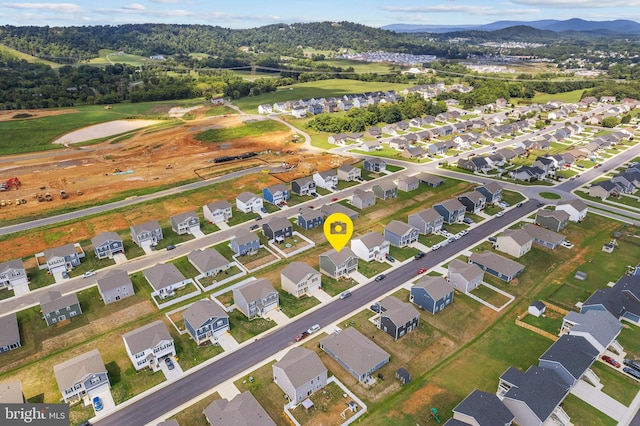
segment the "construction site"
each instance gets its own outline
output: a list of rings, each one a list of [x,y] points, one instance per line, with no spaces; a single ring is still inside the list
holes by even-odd
[[[339,166],[346,158],[323,153],[303,144],[292,131],[281,131],[217,143],[201,142],[193,138],[199,133],[208,129],[228,128],[242,125],[250,116],[227,114],[210,118],[198,113],[195,120],[184,121],[178,126],[150,131],[141,128],[122,140],[113,137],[97,144],[80,147],[70,146],[56,150],[1,157],[0,165],[0,221],[39,217],[59,211],[68,211],[74,207],[86,207],[170,187],[180,183],[211,179],[235,171],[255,167],[260,171],[277,174],[277,179],[287,182],[296,178]]]

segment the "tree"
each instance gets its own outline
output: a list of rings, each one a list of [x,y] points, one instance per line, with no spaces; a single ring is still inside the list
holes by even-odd
[[[626,114],[621,118],[620,123],[623,124],[627,124],[629,123],[631,119],[631,115],[630,114]]]
[[[616,117],[614,116],[610,116],[602,119],[602,126],[608,128],[612,128],[620,124],[620,120]]]

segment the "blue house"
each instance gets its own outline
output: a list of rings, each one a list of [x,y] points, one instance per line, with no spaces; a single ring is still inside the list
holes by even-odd
[[[442,203],[434,205],[433,208],[442,216],[445,223],[450,224],[462,222],[465,216],[466,208],[461,202],[456,199],[449,199]]]
[[[429,312],[435,314],[453,302],[454,296],[454,288],[452,284],[446,281],[443,277],[433,276],[426,276],[411,287],[410,294],[410,301],[415,304],[420,308]]]
[[[217,303],[209,299],[205,299],[196,302],[183,312],[183,316],[185,327],[192,339],[198,344],[211,340],[218,340],[218,337],[229,331],[229,317],[225,310]]]
[[[260,247],[260,241],[258,236],[252,233],[248,232],[245,234],[237,236],[231,240],[230,245],[231,248],[237,255],[242,256],[249,253],[254,253],[258,251]]]
[[[593,346],[587,339],[581,336],[563,335],[547,349],[547,350],[539,359],[539,366],[543,368],[547,368],[555,371],[569,387],[573,387],[584,375],[587,380],[597,383],[591,383],[597,386],[599,381],[589,369],[599,356],[599,350]]]
[[[306,230],[309,230],[318,227],[322,226],[324,222],[325,216],[320,210],[313,210],[308,212],[300,214],[297,219],[297,225]]]
[[[495,182],[490,182],[482,186],[475,188],[475,192],[476,190],[486,197],[486,203],[496,203],[502,200],[502,187],[499,183]]]
[[[385,160],[376,158],[370,159],[369,158],[364,160],[363,165],[363,170],[368,171],[376,173],[384,172],[386,169],[386,162]]]
[[[288,201],[290,198],[290,194],[287,188],[284,183],[280,183],[263,189],[263,196],[264,200],[272,204],[276,205],[280,203]]]
[[[94,251],[98,259],[113,258],[113,255],[119,253],[124,253],[124,248],[122,240],[116,232],[103,232],[90,239],[94,248]]]

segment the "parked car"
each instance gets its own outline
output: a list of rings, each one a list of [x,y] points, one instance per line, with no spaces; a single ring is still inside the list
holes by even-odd
[[[98,273],[94,270],[89,270],[83,274],[83,278],[86,278],[97,274]]]
[[[489,237],[488,240],[490,242],[495,243],[497,242],[497,238],[495,237]]]
[[[177,247],[174,245],[168,245],[166,248],[167,252],[168,251],[175,249]]]
[[[518,202],[520,203],[517,203],[516,207],[518,208],[523,206],[524,203],[522,202]]]
[[[623,370],[626,373],[630,375],[639,380],[640,380],[640,371],[637,370],[633,368],[628,367],[624,367]]]
[[[67,271],[63,271],[62,274],[62,278],[67,279],[69,278],[68,272]]]
[[[259,227],[259,225],[255,224],[253,225],[251,225],[249,229],[252,231],[258,229]]]
[[[570,248],[569,249],[574,247],[574,244],[566,240],[562,242],[561,245],[566,248]]]
[[[633,360],[628,359],[624,359],[623,362],[624,365],[628,366],[637,370],[640,371],[640,362]]]
[[[414,259],[420,259],[424,257],[425,255],[425,253],[421,251],[419,252],[418,253],[414,255]]]
[[[92,401],[95,411],[101,411],[103,408],[103,404],[100,398],[101,397],[95,396]]]
[[[601,358],[602,360],[616,368],[618,368],[621,366],[619,362],[609,356],[605,355],[604,354]]]
[[[441,248],[441,245],[440,244],[436,244],[432,246],[431,249],[432,250],[439,250],[437,249]]]
[[[306,331],[304,331],[296,336],[295,339],[296,341],[300,341],[309,336],[309,333]]]
[[[169,370],[173,370],[175,367],[171,358],[166,357],[168,358],[165,358],[165,362]]]
[[[306,331],[310,334],[316,333],[314,332],[318,331],[321,328],[319,324],[315,324]]]
[[[341,299],[345,299],[351,296],[352,293],[350,291],[346,291],[342,293],[339,298]]]
[[[309,194],[314,198],[317,198],[318,196],[318,194],[314,192],[314,193]]]
[[[382,281],[386,276],[385,274],[381,274],[375,277],[375,281],[378,282]]]
[[[378,304],[374,304],[370,306],[370,308],[373,312],[380,313],[380,305]]]
[[[504,211],[498,211],[500,212],[496,213],[496,217],[502,217],[504,215]]]
[[[261,216],[257,216],[255,219],[255,221],[259,221],[263,218]]]
[[[261,210],[262,213],[267,214],[268,212],[266,208],[264,207],[262,207]]]
[[[330,201],[334,202],[338,201],[338,198],[332,198],[332,200]]]
[[[427,268],[423,268],[425,267],[418,269],[417,273],[419,274],[423,274],[423,273],[427,272]]]
[[[390,262],[392,263],[395,262],[395,258],[389,254],[387,254],[389,253],[385,254],[385,259]]]
[[[475,223],[471,218],[465,217],[463,220],[463,222],[466,224],[470,224],[468,225]]]

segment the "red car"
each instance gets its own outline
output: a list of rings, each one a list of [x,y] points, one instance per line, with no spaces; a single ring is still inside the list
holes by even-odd
[[[334,198],[330,201],[334,202],[338,201],[338,198]]]
[[[306,330],[295,337],[296,342],[297,341],[300,341],[309,336],[309,334]]]
[[[417,272],[418,274],[422,274],[426,272],[427,272],[427,268],[420,268]]]
[[[604,355],[604,356],[601,357],[602,360],[616,368],[618,368],[622,365],[619,362],[609,356]]]

